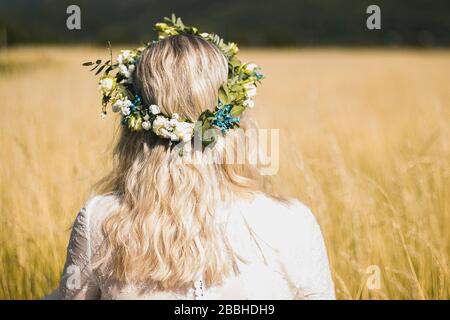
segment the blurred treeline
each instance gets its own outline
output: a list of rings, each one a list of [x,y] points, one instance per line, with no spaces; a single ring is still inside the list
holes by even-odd
[[[155,36],[150,26],[173,12],[182,17],[187,25],[196,25],[207,31],[215,31],[227,39],[231,39],[245,45],[255,46],[326,45],[346,45],[367,46],[371,45],[404,46],[450,46],[450,0],[370,0],[276,0],[272,1],[256,0],[173,0],[167,1],[139,0],[0,0],[0,36],[10,44],[29,43],[104,43],[109,40],[116,42],[134,42],[147,41]],[[373,3],[381,7],[382,30],[367,30],[366,25],[366,8]],[[81,7],[81,30],[67,30],[66,25],[67,14],[66,9],[71,3]]]

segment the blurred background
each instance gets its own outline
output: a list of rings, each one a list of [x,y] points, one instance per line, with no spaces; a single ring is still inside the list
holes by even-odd
[[[395,1],[383,0],[374,1],[364,0],[280,0],[272,2],[228,0],[215,2],[204,0],[174,0],[170,1],[136,0],[123,1],[119,0],[76,0],[0,0],[0,25],[7,33],[9,44],[28,43],[104,43],[110,40],[114,42],[131,42],[148,41],[148,34],[153,22],[173,12],[205,30],[213,30],[227,39],[231,38],[242,45],[249,46],[279,46],[354,45],[419,46],[423,47],[438,46],[448,46],[450,42],[449,2],[445,0],[399,0]],[[365,27],[366,19],[366,9],[370,4],[375,4],[382,8],[382,32],[372,32]],[[76,32],[72,32],[64,27],[67,16],[63,14],[71,3],[78,5],[82,11],[82,29]]]
[[[78,211],[90,195],[90,186],[111,167],[111,150],[118,119],[112,116],[103,121],[100,117],[101,104],[96,79],[81,63],[108,56],[107,41],[112,41],[115,56],[119,51],[156,38],[151,26],[173,12],[182,17],[184,22],[238,43],[241,49],[240,59],[262,65],[265,77],[251,113],[263,128],[280,128],[280,171],[266,187],[272,191],[297,197],[312,209],[320,223],[326,241],[338,299],[450,299],[450,293],[450,33],[450,5],[449,1],[281,0],[272,2],[250,1],[122,1],[0,0],[0,299],[39,299],[57,287],[71,225]],[[66,8],[74,3],[81,8],[81,30],[68,30]],[[381,9],[381,30],[368,30],[366,8],[374,3]]]

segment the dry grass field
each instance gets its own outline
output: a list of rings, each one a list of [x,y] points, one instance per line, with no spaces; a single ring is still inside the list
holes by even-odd
[[[313,209],[320,223],[326,240],[338,299],[450,299],[450,51],[331,49],[286,50],[244,50],[242,58],[260,64],[267,78],[259,92],[254,113],[263,128],[280,128],[280,173],[270,188],[296,196]],[[41,298],[56,287],[63,264],[70,225],[88,195],[91,184],[108,169],[114,125],[118,122],[111,117],[101,121],[96,79],[80,64],[92,58],[107,57],[107,50],[84,47],[23,47],[0,52],[0,299]],[[366,284],[372,265],[380,268],[381,288],[370,290]]]

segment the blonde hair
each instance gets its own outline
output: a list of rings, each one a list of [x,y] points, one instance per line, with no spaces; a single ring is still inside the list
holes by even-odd
[[[193,281],[202,278],[207,285],[220,282],[229,275],[237,271],[236,266],[237,257],[228,243],[224,225],[217,222],[216,210],[220,203],[230,203],[237,197],[250,196],[261,187],[256,169],[248,164],[227,164],[223,161],[224,149],[217,146],[205,151],[206,158],[214,160],[196,164],[180,162],[180,155],[169,146],[169,142],[145,131],[133,132],[123,127],[114,152],[114,163],[112,171],[98,185],[102,193],[114,193],[120,197],[120,208],[108,217],[102,225],[106,241],[99,265],[109,266],[117,279],[127,282],[152,281],[162,288],[179,288],[191,286]],[[195,121],[206,108],[213,109],[218,101],[218,89],[227,79],[227,62],[220,50],[200,37],[177,34],[149,46],[142,55],[134,76],[134,82],[146,103],[159,105],[163,113],[170,115],[176,112],[182,117]],[[224,136],[219,135],[222,145],[236,138],[232,129]]]

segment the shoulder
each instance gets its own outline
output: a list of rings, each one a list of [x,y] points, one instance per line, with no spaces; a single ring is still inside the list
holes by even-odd
[[[75,226],[78,224],[82,224],[89,232],[93,232],[97,231],[101,229],[101,225],[106,218],[113,212],[118,209],[119,204],[119,200],[117,196],[113,195],[96,195],[90,197],[84,204],[79,212],[75,221]]]
[[[248,205],[247,210],[244,210],[244,215],[249,225],[255,232],[259,236],[279,248],[283,248],[288,244],[303,242],[302,239],[308,238],[311,234],[320,232],[319,226],[315,217],[309,208],[297,199],[290,199],[286,201],[278,200],[262,193],[258,193],[253,200]]]
[[[88,214],[91,214],[96,212],[100,212],[107,211],[111,209],[116,208],[119,203],[119,198],[115,195],[109,194],[107,195],[95,195],[90,197],[85,203],[83,207]]]
[[[308,226],[317,224],[315,217],[309,208],[297,199],[294,198],[286,200],[279,200],[262,193],[257,193],[254,198],[249,204],[251,210],[246,210],[246,217],[255,223],[262,224],[266,224],[269,222],[276,223],[271,226],[279,228],[283,227],[285,228],[291,226],[295,228],[310,227]]]

